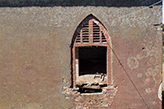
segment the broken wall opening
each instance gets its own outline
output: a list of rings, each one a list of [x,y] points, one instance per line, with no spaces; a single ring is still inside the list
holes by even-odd
[[[110,51],[111,45],[111,39],[108,34],[105,28],[98,19],[93,16],[94,15],[89,15],[80,23],[75,32],[72,41],[72,68],[72,78],[73,88],[82,93],[93,93],[102,92],[102,89],[106,87],[111,85],[111,58],[111,49]]]
[[[106,49],[107,49],[106,47],[94,46],[88,46],[86,47],[79,47],[79,76],[87,74],[106,74]]]
[[[107,58],[107,47],[95,46],[84,46],[80,47],[76,47],[76,53],[75,51],[76,56],[76,60],[77,62],[76,67],[79,67],[77,72],[79,72],[78,76],[77,77],[76,86],[79,87],[79,92],[84,93],[97,93],[102,92],[102,87],[106,87],[107,85],[106,79],[107,75],[106,76],[107,72],[106,67],[107,66],[106,62]]]

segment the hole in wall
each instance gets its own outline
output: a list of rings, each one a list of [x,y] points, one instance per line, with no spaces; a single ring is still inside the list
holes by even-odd
[[[73,89],[82,93],[97,93],[102,92],[102,89],[104,89],[103,91],[107,88],[107,84],[110,85],[111,83],[111,63],[111,56],[110,45],[111,47],[110,39],[111,39],[107,32],[105,28],[94,16],[90,15],[89,15],[80,23],[75,32],[73,37],[71,49],[71,53],[72,57],[71,62],[72,66],[71,67],[72,81],[72,85]]]
[[[79,47],[79,76],[89,74],[106,74],[106,49],[107,49],[106,47],[94,46],[89,46],[87,47]]]
[[[79,61],[79,74],[76,82],[76,86],[79,87],[79,92],[82,93],[98,93],[102,92],[102,87],[107,87],[107,73],[106,66],[107,66],[106,62],[107,58],[106,59],[107,51],[107,47],[95,46],[86,46],[84,47],[78,47],[76,51],[76,55],[77,53],[78,55],[76,59],[80,60]]]
[[[84,88],[80,88],[79,92],[84,93],[101,93],[102,91],[102,89],[90,89]]]
[[[101,93],[102,92],[102,88],[105,87],[107,87],[107,85],[97,85],[99,84],[95,85],[87,86],[86,84],[79,87],[79,92],[82,93]]]
[[[144,50],[146,48],[144,47],[141,49]]]

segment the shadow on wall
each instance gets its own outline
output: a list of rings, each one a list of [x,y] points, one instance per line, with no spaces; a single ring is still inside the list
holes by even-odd
[[[162,109],[164,109],[164,100],[163,102],[164,98],[164,91],[162,91]]]
[[[157,2],[159,2],[162,0],[82,0],[84,1],[80,0],[0,0],[0,7],[25,7],[36,6],[45,7],[62,6],[97,6],[114,7],[126,7],[145,6],[149,6]],[[155,5],[161,5],[161,3],[157,4]]]

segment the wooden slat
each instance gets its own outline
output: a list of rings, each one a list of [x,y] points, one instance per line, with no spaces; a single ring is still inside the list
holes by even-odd
[[[76,43],[80,43],[78,42],[82,43],[80,44],[84,43],[86,44],[87,43],[91,44],[99,42],[102,43],[106,42],[106,39],[103,32],[101,32],[100,27],[95,23],[91,20],[89,20],[81,29],[79,33],[76,38]]]

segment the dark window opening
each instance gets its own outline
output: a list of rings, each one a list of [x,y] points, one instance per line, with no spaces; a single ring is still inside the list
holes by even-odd
[[[105,28],[98,19],[97,20],[94,16],[90,15],[91,16],[86,17],[79,25],[76,30],[73,37],[72,44],[72,81],[73,87],[78,89],[77,90],[81,93],[95,93],[102,92],[103,87],[106,87],[110,85],[111,81],[111,62],[111,49],[110,51],[111,44],[111,40]]]
[[[77,63],[76,65],[79,73],[76,81],[76,87],[79,87],[79,92],[82,93],[95,93],[102,92],[102,87],[108,86],[107,85],[107,66],[106,62],[107,52],[107,47],[95,46],[84,46],[82,47],[76,47],[76,57]]]
[[[106,49],[107,49],[106,47],[94,46],[88,46],[86,47],[79,47],[79,76],[87,74],[106,74]]]

